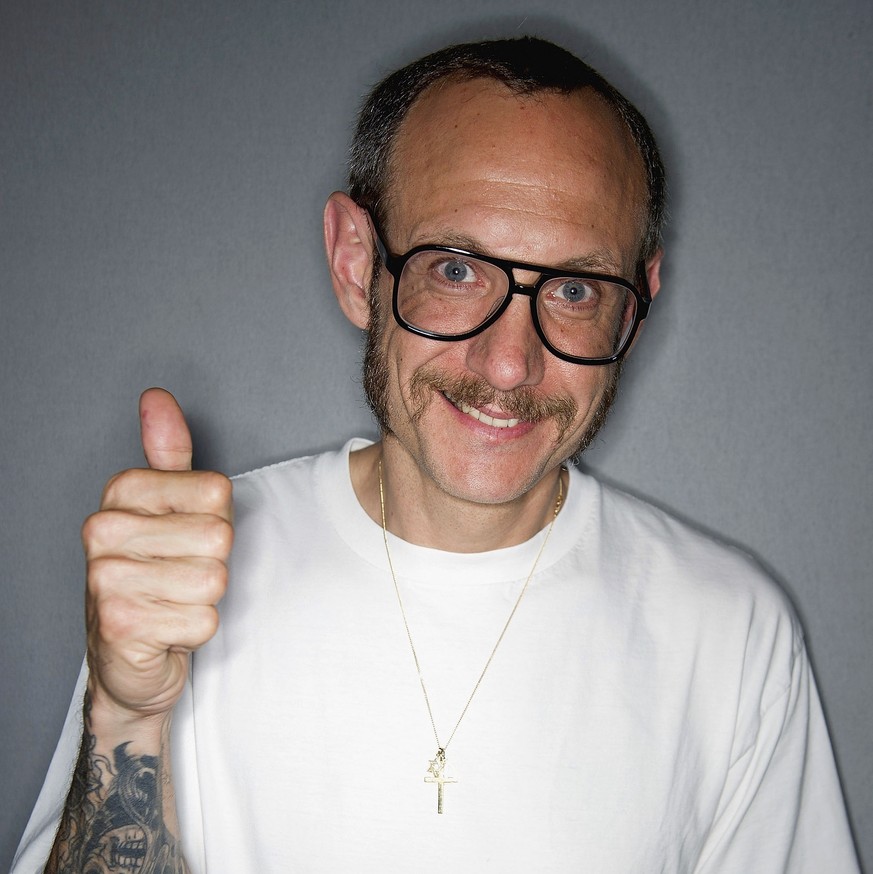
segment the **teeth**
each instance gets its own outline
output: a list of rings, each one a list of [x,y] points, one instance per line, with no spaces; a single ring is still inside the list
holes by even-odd
[[[516,426],[520,420],[516,418],[507,419],[495,418],[488,415],[482,412],[477,409],[462,402],[457,402],[447,395],[446,396],[457,409],[477,420],[487,425],[498,428],[508,428]]]

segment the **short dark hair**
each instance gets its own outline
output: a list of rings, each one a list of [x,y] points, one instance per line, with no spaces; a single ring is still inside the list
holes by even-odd
[[[523,37],[519,38],[454,45],[428,55],[392,73],[375,86],[361,108],[352,144],[349,167],[349,195],[361,206],[371,212],[378,224],[385,224],[393,149],[401,125],[415,101],[434,83],[450,78],[467,81],[482,77],[497,80],[522,97],[544,91],[567,94],[590,88],[598,94],[625,124],[640,154],[645,168],[648,192],[647,216],[641,243],[640,259],[650,258],[659,249],[665,213],[665,172],[655,139],[645,118],[625,97],[590,66],[563,48],[541,38]]]

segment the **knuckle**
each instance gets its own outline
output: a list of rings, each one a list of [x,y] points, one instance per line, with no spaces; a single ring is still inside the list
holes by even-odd
[[[218,610],[213,606],[202,608],[200,619],[201,638],[204,643],[211,639],[216,633],[219,627],[220,619]]]
[[[233,541],[233,526],[226,520],[218,516],[211,516],[206,523],[206,539],[208,554],[216,557],[225,558],[229,555]]]
[[[201,579],[203,600],[211,604],[216,604],[225,595],[228,579],[228,571],[226,565],[220,559],[211,559],[205,563]]]
[[[220,511],[229,506],[232,496],[232,483],[225,475],[214,471],[198,472],[200,495],[205,505]]]
[[[102,510],[87,517],[83,524],[81,533],[83,545],[86,555],[89,559],[109,550],[118,543],[122,536],[122,525],[120,515],[113,511]]]
[[[89,547],[97,538],[97,533],[101,523],[99,519],[100,513],[95,513],[88,516],[84,521],[81,530],[81,538],[87,553]]]
[[[112,646],[131,639],[135,637],[137,631],[141,626],[141,612],[136,603],[130,599],[116,594],[106,596],[101,599],[93,612],[92,619],[92,629],[98,642],[107,646]]]
[[[107,509],[125,506],[131,495],[135,494],[143,488],[145,478],[144,474],[149,474],[146,470],[133,468],[116,473],[108,480],[104,488],[101,503],[102,508]]]
[[[119,482],[124,475],[124,472],[118,472],[109,478],[104,487],[101,498],[101,507],[105,507],[112,506],[117,499],[119,488]]]
[[[98,600],[106,597],[107,594],[115,589],[118,577],[118,561],[105,557],[96,557],[89,560],[87,572],[87,583],[89,593]]]

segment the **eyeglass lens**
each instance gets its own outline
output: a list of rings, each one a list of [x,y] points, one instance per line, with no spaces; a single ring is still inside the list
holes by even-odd
[[[501,267],[467,256],[430,250],[415,253],[406,263],[399,281],[398,310],[403,320],[418,329],[445,337],[462,335],[479,327],[501,306],[509,291],[509,277]],[[613,282],[569,277],[554,277],[544,282],[537,293],[536,312],[543,334],[558,351],[574,357],[595,359],[610,357],[622,347],[634,322],[636,298],[626,287]]]

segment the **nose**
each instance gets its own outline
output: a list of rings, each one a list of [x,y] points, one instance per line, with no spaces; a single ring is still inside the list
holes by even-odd
[[[546,351],[534,327],[530,307],[530,298],[524,294],[514,294],[506,309],[493,325],[468,341],[467,354],[467,368],[485,379],[499,391],[509,391],[524,385],[537,385],[542,381],[544,373],[544,359]]]

